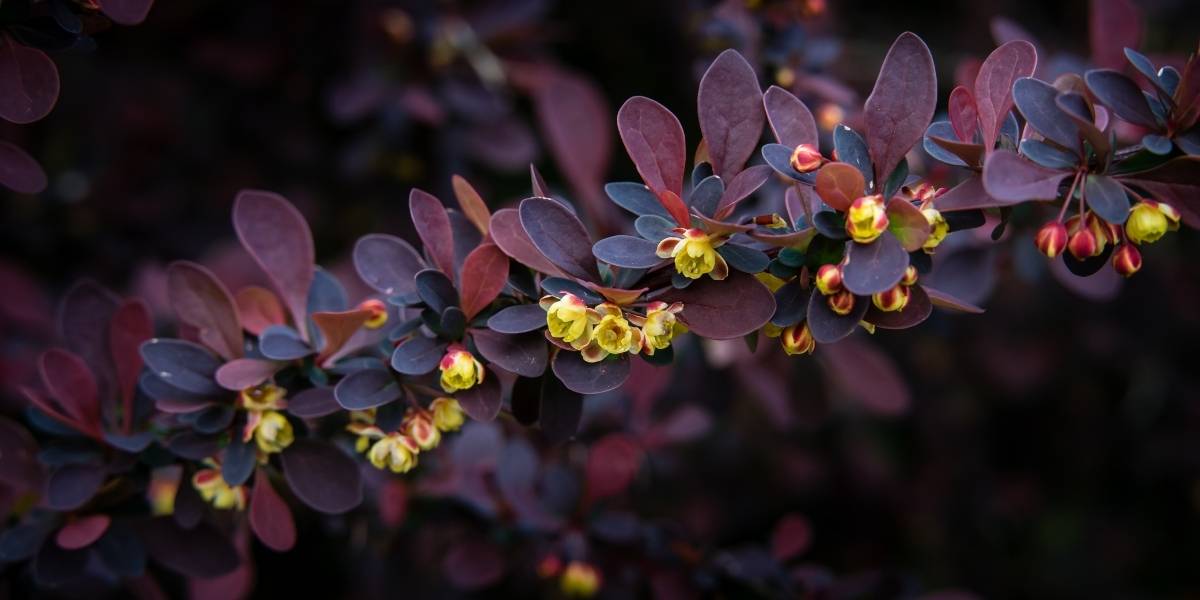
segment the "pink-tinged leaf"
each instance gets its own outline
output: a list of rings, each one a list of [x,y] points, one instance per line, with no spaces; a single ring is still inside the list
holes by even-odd
[[[1060,184],[1068,174],[1064,172],[1043,167],[1023,158],[1011,151],[1001,150],[993,153],[986,160],[983,172],[983,186],[988,196],[997,201],[993,206],[1000,206],[1032,200],[1052,200],[1057,197]]]
[[[1013,105],[1012,90],[1017,79],[1034,76],[1037,64],[1037,53],[1035,47],[1029,41],[1013,40],[1002,44],[989,55],[981,67],[974,84],[974,98],[982,131],[985,151],[990,152],[994,147],[1001,128]],[[968,137],[963,141],[971,141]]]
[[[690,220],[687,206],[683,201],[680,196],[671,191],[665,191],[657,195],[660,203],[668,212],[680,227],[690,227]]]
[[[875,414],[890,416],[901,414],[908,410],[911,400],[911,393],[904,378],[891,358],[874,346],[858,338],[849,338],[838,343],[822,346],[819,351],[822,364],[830,375],[833,382],[844,394],[861,403],[864,408]]]
[[[772,130],[779,143],[794,148],[802,144],[809,144],[817,148],[819,142],[819,134],[813,115],[804,103],[786,90],[772,85],[763,96],[764,108]]]
[[[71,520],[57,532],[55,540],[59,547],[69,550],[76,550],[90,546],[106,532],[111,522],[111,518],[104,514],[95,514]]]
[[[234,204],[233,215],[234,226],[242,244],[275,286],[291,314],[293,322],[303,336],[306,330],[307,300],[315,270],[313,240],[308,224],[296,208],[280,195],[266,191],[244,190],[238,194]]]
[[[724,50],[713,62],[700,81],[698,95],[698,119],[714,172],[728,182],[741,171],[746,161],[755,150],[761,137],[765,117],[762,94],[754,68],[734,49]]]
[[[777,561],[785,562],[800,555],[809,548],[812,538],[812,530],[808,519],[799,514],[790,514],[783,517],[776,525],[771,537],[771,554]]]
[[[498,379],[494,372],[488,370],[483,381],[469,389],[457,393],[456,397],[466,414],[474,420],[486,422],[495,419],[502,405],[502,388]]]
[[[277,296],[269,290],[255,286],[249,286],[238,291],[235,299],[240,321],[245,330],[257,336],[270,326],[286,324],[287,320],[284,309]]]
[[[875,181],[884,182],[906,153],[919,142],[934,113],[937,101],[936,74],[932,57],[926,44],[912,32],[905,32],[898,37],[885,58],[874,88],[864,107],[869,153],[874,164]]]
[[[477,227],[482,234],[487,234],[491,215],[490,211],[480,195],[466,179],[456,174],[452,176],[452,185],[456,198],[463,213],[471,223]]]
[[[116,383],[122,405],[122,430],[127,433],[131,431],[134,408],[133,404],[138,380],[143,364],[139,349],[143,342],[153,337],[153,323],[148,307],[139,299],[130,299],[123,302],[114,313],[109,330],[109,342],[116,374]]]
[[[142,23],[145,19],[153,4],[153,0],[101,0],[100,5],[101,11],[116,23],[121,25],[130,26]]]
[[[905,251],[912,252],[921,249],[930,235],[930,226],[927,219],[915,205],[901,197],[895,197],[887,204],[887,213],[889,221],[888,229],[900,242]]]
[[[856,295],[867,296],[886,291],[899,283],[909,264],[909,257],[898,239],[889,233],[885,233],[869,244],[862,244],[848,241],[845,262],[842,268],[844,287]]]
[[[630,436],[620,433],[612,433],[595,442],[588,453],[586,472],[587,495],[590,502],[620,494],[628,488],[635,478],[642,463],[643,451]]]
[[[28,124],[42,119],[53,109],[59,94],[59,75],[54,62],[41,50],[22,45],[8,35],[0,32],[0,118],[18,124]]]
[[[214,378],[222,388],[233,391],[238,391],[261,384],[271,378],[274,374],[287,365],[287,363],[253,358],[238,358],[224,364],[217,369]]]
[[[519,213],[517,209],[507,208],[498,211],[492,215],[491,224],[489,230],[494,242],[506,255],[527,267],[548,275],[560,276],[564,273],[545,257],[533,244],[521,224]]]
[[[298,439],[280,454],[285,478],[295,495],[307,505],[320,512],[330,514],[344,513],[358,506],[362,500],[362,487],[360,471],[354,460],[335,446],[314,440]]]
[[[847,210],[852,202],[864,193],[866,182],[861,172],[855,166],[845,163],[834,162],[824,165],[817,173],[815,184],[815,191],[825,203],[836,210],[843,211]]]
[[[415,228],[428,254],[436,267],[448,276],[453,277],[455,273],[454,252],[454,240],[450,220],[445,208],[439,199],[428,193],[414,188],[410,194],[409,202],[410,214]]]
[[[1090,44],[1093,62],[1100,67],[1115,69],[1123,69],[1126,64],[1123,48],[1139,48],[1142,31],[1142,21],[1140,12],[1131,0],[1090,0],[1089,22]]]
[[[925,321],[930,315],[932,311],[932,302],[920,284],[909,287],[910,296],[907,304],[903,310],[885,312],[872,305],[868,310],[863,320],[882,329],[902,330],[916,326]]]
[[[0,141],[0,185],[22,194],[34,194],[42,192],[46,188],[47,182],[46,174],[38,162],[21,148],[9,142]]]
[[[508,278],[509,258],[494,244],[483,244],[470,253],[463,263],[460,288],[461,292],[461,307],[468,321],[472,319],[498,297],[505,287]]]
[[[311,315],[312,320],[321,333],[324,343],[317,360],[318,364],[324,365],[326,361],[342,349],[355,333],[359,331],[371,315],[370,311],[363,309],[354,309],[354,310],[330,312],[316,312]]]
[[[716,219],[723,219],[729,216],[740,202],[758,190],[771,176],[773,169],[768,165],[756,165],[744,169],[730,181],[721,196],[716,214]]]
[[[537,88],[533,96],[534,103],[540,127],[557,165],[580,197],[594,199],[589,205],[589,215],[598,210],[609,211],[610,205],[594,192],[600,188],[612,155],[611,109],[599,88],[587,78],[556,70],[545,83]]]
[[[983,314],[984,309],[975,305],[959,299],[947,293],[935,289],[928,286],[921,286],[924,291],[928,296],[932,304],[940,308],[973,314]]]
[[[260,541],[269,548],[278,552],[286,552],[294,546],[296,541],[296,528],[290,509],[271,484],[269,477],[263,468],[256,469],[255,480],[249,505],[249,521],[251,528]]]
[[[465,591],[478,591],[498,583],[504,575],[505,569],[504,557],[495,547],[485,542],[473,539],[467,539],[457,544],[447,553],[442,563],[442,572],[454,588]]]
[[[226,287],[206,267],[186,261],[176,261],[167,268],[168,295],[173,309],[181,322],[196,329],[200,341],[227,361],[243,356],[243,341],[242,326],[234,299]]]
[[[681,302],[685,305],[679,317],[698,336],[716,339],[728,339],[737,338],[759,329],[770,320],[775,310],[775,299],[770,290],[752,276],[738,271],[732,271],[726,280],[720,281],[704,278],[681,290],[671,290],[662,297],[668,303]]]
[[[57,401],[64,414],[72,419],[76,428],[85,433],[98,435],[101,431],[101,410],[99,394],[96,381],[90,368],[77,354],[64,350],[55,348],[42,353],[39,362],[39,370],[42,382],[53,399]]]
[[[587,230],[575,215],[559,202],[546,198],[529,198],[522,201],[519,207],[520,222],[530,241],[544,257],[564,272],[579,279],[596,281],[600,279]]]
[[[627,151],[646,185],[660,197],[664,191],[671,191],[681,198],[685,163],[687,154],[683,129],[675,115],[662,105],[646,97],[636,96],[626,101],[617,113],[618,132]]]
[[[970,93],[965,87],[959,86],[953,89],[948,100],[948,114],[953,129],[958,140],[969,143],[973,143],[975,133],[978,129],[979,117],[975,102]]]

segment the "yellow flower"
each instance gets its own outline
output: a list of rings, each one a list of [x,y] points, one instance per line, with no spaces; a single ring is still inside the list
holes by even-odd
[[[676,314],[684,308],[680,302],[669,306],[664,302],[654,302],[647,306],[647,313],[641,325],[643,338],[647,354],[653,355],[654,350],[661,350],[669,347],[673,338],[686,329],[677,319]]]
[[[636,353],[642,350],[642,332],[631,326],[620,307],[611,303],[602,303],[595,308],[601,316],[600,322],[596,325],[591,343],[581,350],[581,356],[587,362],[595,363],[600,361],[612,354],[620,354],[628,352]]]
[[[1167,214],[1160,210],[1160,204],[1153,202],[1140,202],[1130,209],[1130,213],[1125,226],[1126,234],[1131,241],[1138,244],[1155,242],[1166,233],[1170,225]],[[1171,208],[1172,214],[1175,209]]]
[[[552,296],[543,297],[540,303],[547,312],[547,325],[550,336],[572,345],[575,349],[583,349],[591,340],[594,324],[599,321],[599,315],[593,310],[588,308],[580,298],[569,293],[564,293],[560,299],[556,299]]]
[[[784,328],[780,336],[781,343],[785,352],[790,355],[797,355],[810,354],[815,350],[816,343],[806,322],[801,323]]]
[[[483,381],[485,372],[481,363],[468,351],[461,346],[452,345],[441,360],[439,366],[441,373],[440,384],[445,392],[450,393],[471,388]]]
[[[869,243],[875,240],[886,230],[889,222],[881,195],[872,195],[858,198],[852,203],[847,212],[845,228],[849,236],[859,243]]]
[[[677,272],[691,279],[697,279],[707,273],[713,280],[724,280],[728,275],[728,265],[715,248],[721,244],[703,231],[696,229],[688,229],[683,234],[683,238],[670,237],[660,241],[655,252],[662,258],[673,258]]]
[[[921,212],[930,226],[930,234],[923,246],[923,249],[928,252],[934,250],[945,238],[949,232],[949,225],[945,217],[936,209],[932,207],[925,207]]]
[[[596,594],[601,584],[601,578],[597,569],[591,565],[580,561],[572,561],[564,569],[560,579],[560,589],[565,596],[577,598],[590,598]]]
[[[267,411],[262,413],[254,430],[254,435],[257,446],[264,453],[277,453],[288,447],[294,440],[294,434],[292,426],[285,416],[275,411]]]
[[[205,501],[222,510],[234,508],[238,510],[244,510],[247,501],[247,497],[244,486],[230,486],[223,478],[219,470],[214,468],[198,470],[192,477],[192,485]]]
[[[431,419],[424,411],[412,413],[407,420],[404,429],[405,433],[415,442],[420,449],[426,451],[434,449],[439,445],[441,438],[440,432]]]
[[[455,399],[447,397],[439,397],[431,403],[430,408],[433,414],[433,421],[438,430],[445,432],[457,431],[461,428],[464,422],[464,413],[459,403]]]
[[[417,465],[420,450],[416,443],[407,436],[399,433],[392,433],[375,442],[368,452],[367,456],[372,465],[379,469],[388,469],[395,473],[404,473],[409,471]]]
[[[239,397],[241,408],[250,411],[280,410],[287,407],[284,398],[287,390],[271,383],[263,383],[263,384],[241,390]]]

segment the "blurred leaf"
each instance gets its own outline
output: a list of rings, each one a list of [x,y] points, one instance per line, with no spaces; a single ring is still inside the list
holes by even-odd
[[[928,48],[920,38],[910,31],[900,35],[889,50],[882,65],[875,85],[864,106],[869,151],[874,167],[874,181],[884,181],[908,151],[919,142],[934,113],[937,102],[936,74],[932,57]]]

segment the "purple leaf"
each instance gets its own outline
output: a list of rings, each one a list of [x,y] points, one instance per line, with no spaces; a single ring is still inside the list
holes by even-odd
[[[287,409],[289,413],[302,418],[317,418],[338,412],[341,408],[336,398],[334,388],[330,387],[317,387],[305,390],[288,399]]]
[[[243,335],[242,328],[234,299],[226,287],[206,267],[186,261],[176,261],[167,268],[167,289],[172,307],[181,322],[196,329],[200,341],[227,361],[243,356]]]
[[[559,350],[552,361],[552,368],[554,373],[567,389],[582,394],[597,394],[618,388],[628,379],[630,372],[629,359],[627,355],[611,357],[596,363],[585,362],[579,352]]]
[[[920,285],[914,285],[909,288],[910,295],[908,303],[903,310],[887,312],[878,310],[874,305],[868,308],[864,320],[882,329],[892,329],[897,330],[911,328],[925,321],[930,315],[932,311],[932,305],[931,300]]]
[[[111,517],[105,514],[95,514],[78,518],[67,522],[56,534],[55,541],[59,547],[68,550],[77,550],[90,546],[107,531],[111,523]]]
[[[261,335],[259,341],[259,350],[263,356],[270,359],[282,361],[288,361],[303,358],[314,353],[313,349],[306,343],[298,332],[290,327],[282,325],[268,327]]]
[[[851,334],[858,326],[872,302],[869,297],[855,297],[855,303],[851,312],[846,315],[839,315],[832,311],[828,304],[828,297],[818,294],[811,294],[807,314],[807,322],[814,339],[820,344],[828,344],[836,342]]]
[[[140,353],[140,345],[153,336],[153,324],[149,309],[140,299],[132,298],[123,302],[114,313],[109,328],[109,345],[115,370],[118,395],[122,408],[121,432],[130,433],[134,411],[134,402],[138,379],[142,372],[143,362]]]
[[[1079,132],[1073,121],[1056,105],[1056,98],[1059,93],[1052,85],[1032,78],[1020,78],[1015,83],[1013,89],[1013,101],[1030,126],[1046,138],[1079,155]]]
[[[251,358],[239,358],[221,365],[216,371],[214,377],[217,383],[226,390],[237,391],[256,386],[271,378],[275,373],[285,367],[287,363]]]
[[[483,244],[469,254],[463,264],[461,278],[461,307],[468,321],[472,319],[498,297],[505,287],[508,276],[509,258],[494,244]]]
[[[445,352],[446,345],[433,339],[417,335],[396,347],[392,355],[391,362],[392,368],[403,374],[412,375],[422,375],[435,369]]]
[[[87,364],[92,367],[102,397],[110,397],[114,393],[113,370],[109,332],[112,320],[121,303],[120,298],[110,291],[90,280],[83,280],[72,286],[67,292],[58,308],[58,330],[68,349],[80,355]]]
[[[546,312],[539,304],[523,304],[504,308],[489,318],[487,325],[491,330],[501,333],[510,334],[516,334],[539,330],[547,325]]]
[[[846,261],[842,268],[844,287],[856,295],[865,296],[886,291],[899,283],[909,264],[909,256],[897,238],[889,233],[885,233],[871,243],[863,244],[851,241],[847,242]]]
[[[356,242],[353,252],[353,261],[360,278],[369,286],[379,292],[389,295],[409,294],[415,291],[414,275],[427,267],[419,254],[408,242],[393,236],[382,234],[371,234],[362,237]]]
[[[346,512],[358,506],[362,500],[362,488],[359,470],[354,460],[336,447],[323,442],[303,439],[297,440],[280,455],[285,478],[292,490],[301,501],[317,511],[329,514],[338,514]]]
[[[772,130],[780,144],[794,148],[802,144],[809,144],[817,148],[819,142],[819,134],[813,116],[805,104],[785,89],[772,85],[763,96],[764,108]]]
[[[1000,150],[990,155],[985,162],[982,179],[984,190],[996,202],[991,206],[1000,206],[1019,203],[1030,200],[1052,200],[1058,196],[1059,185],[1068,173],[1043,167],[1025,159],[1010,151]],[[977,204],[973,206],[959,206],[956,208],[983,208]],[[938,202],[939,207],[948,202]]]
[[[884,181],[908,151],[919,142],[934,113],[937,101],[936,74],[932,57],[928,48],[920,38],[911,32],[905,32],[898,37],[885,58],[874,88],[864,106],[869,152],[874,165],[875,181]]]
[[[932,304],[937,307],[952,310],[974,314],[982,314],[984,309],[959,299],[947,293],[935,289],[928,286],[921,286],[928,296]]]
[[[721,219],[728,217],[740,202],[758,190],[770,177],[773,169],[767,165],[756,165],[744,169],[733,178],[725,189],[718,203],[718,209],[716,213],[716,218]]]
[[[491,214],[486,204],[480,195],[466,179],[456,174],[452,176],[451,180],[456,199],[465,217],[483,234],[487,234]]]
[[[836,344],[826,346],[821,349],[822,363],[840,389],[874,413],[882,415],[896,415],[907,411],[911,401],[911,393],[905,380],[895,363],[883,352],[860,339],[852,338]]]
[[[1088,88],[1100,102],[1109,107],[1120,119],[1157,131],[1160,126],[1141,89],[1135,82],[1119,72],[1106,69],[1089,70],[1084,76]]]
[[[170,517],[157,517],[147,522],[140,528],[141,538],[146,547],[147,555],[171,570],[190,577],[213,578],[233,571],[241,564],[238,552],[231,542],[212,525],[202,523],[191,529],[184,529]]]
[[[260,541],[269,548],[278,552],[286,552],[294,546],[296,541],[296,530],[290,509],[272,486],[268,474],[260,467],[256,472],[255,480],[249,505],[249,525]]]
[[[495,547],[483,541],[469,539],[455,545],[446,555],[442,563],[442,572],[455,588],[466,591],[478,591],[498,583],[504,575],[505,568],[504,557]]]
[[[1130,0],[1091,0],[1089,15],[1089,37],[1093,62],[1102,67],[1120,69],[1124,67],[1123,48],[1137,48],[1141,40],[1142,19],[1139,10]]]
[[[221,364],[219,360],[203,347],[185,340],[154,338],[142,344],[140,350],[144,363],[157,377],[175,388],[198,395],[217,395],[225,393],[215,382],[215,373]]]
[[[488,371],[480,383],[466,390],[461,391],[456,394],[456,398],[467,415],[477,421],[485,422],[493,420],[499,412],[502,404],[502,388],[498,379],[494,372]]]
[[[533,244],[521,224],[519,213],[517,209],[508,208],[493,213],[489,230],[493,240],[509,257],[526,266],[542,273],[554,276],[562,274],[562,271],[546,258]]]
[[[765,117],[762,94],[754,68],[735,50],[724,50],[713,62],[700,81],[698,95],[698,116],[700,128],[707,147],[714,173],[728,181],[741,171],[746,161],[755,150],[761,137]]]
[[[51,473],[46,481],[45,500],[47,505],[52,509],[65,512],[74,510],[81,507],[93,497],[108,476],[106,470],[89,464],[75,464],[61,467]]]
[[[55,348],[42,353],[38,363],[39,372],[43,383],[51,396],[80,431],[95,436],[101,433],[101,409],[99,393],[96,381],[87,364],[77,355],[68,351]]]
[[[386,370],[382,369],[366,368],[351,373],[341,380],[334,389],[334,396],[338,405],[347,410],[367,410],[388,404],[402,397],[402,390],[393,375]]]
[[[1087,174],[1085,182],[1085,191],[1088,207],[1094,211],[1096,215],[1110,223],[1118,225],[1124,224],[1128,217],[1130,206],[1129,199],[1124,188],[1113,178],[1103,175]]]
[[[669,291],[663,298],[666,302],[682,302],[685,306],[679,316],[690,330],[700,336],[715,339],[731,339],[740,337],[756,330],[769,321],[775,311],[774,295],[752,275],[734,271],[723,281],[716,281],[706,278],[694,282],[685,289]]]
[[[436,267],[452,279],[455,273],[454,239],[449,216],[440,200],[424,191],[415,188],[410,192],[409,207],[413,224],[425,248]]]
[[[983,63],[974,83],[974,98],[983,135],[983,144],[986,151],[990,152],[994,147],[1001,127],[1013,104],[1012,94],[1013,86],[1017,79],[1032,76],[1036,70],[1037,62],[1037,54],[1033,45],[1026,41],[1014,40],[1003,44],[994,50]],[[971,141],[968,137],[965,141]]]
[[[143,22],[151,8],[154,0],[104,0],[100,3],[102,12],[118,24],[128,26],[137,25]]]
[[[237,308],[242,325],[246,330],[257,336],[271,326],[285,324],[287,319],[284,310],[277,296],[269,290],[255,286],[249,286],[238,291],[235,297]]]
[[[47,180],[45,172],[35,159],[18,146],[8,142],[0,141],[0,185],[22,194],[34,194],[42,192],[46,188]]]
[[[0,118],[18,124],[28,124],[42,119],[53,109],[59,94],[59,74],[53,61],[41,50],[19,44],[16,40],[0,31]]]
[[[650,268],[662,263],[664,259],[657,256],[656,251],[657,243],[638,237],[623,235],[618,235],[600,240],[593,245],[592,252],[597,259],[614,266],[630,268]]]
[[[644,182],[660,197],[668,190],[681,198],[686,153],[684,132],[677,118],[662,105],[646,97],[636,96],[626,101],[618,111],[617,120],[619,134],[626,149]]]
[[[588,232],[578,218],[559,202],[546,198],[529,198],[522,201],[519,208],[520,221],[532,244],[552,263],[566,273],[583,280],[600,281],[599,273],[591,249]]]
[[[948,115],[957,139],[967,143],[973,143],[975,133],[978,129],[979,119],[976,106],[970,92],[964,86],[956,86],[952,91],[948,100]]]
[[[1200,228],[1200,156],[1182,156],[1170,160],[1150,170],[1122,176],[1121,180],[1131,182],[1144,189],[1159,200],[1166,202],[1179,210],[1185,223],[1194,228]]]
[[[547,343],[543,335],[538,332],[511,335],[484,329],[477,329],[472,332],[472,337],[478,350],[487,360],[505,370],[526,377],[537,377],[543,374],[546,368],[548,359]],[[545,324],[544,311],[541,324]]]
[[[312,236],[307,223],[297,209],[280,195],[265,191],[245,190],[239,193],[234,203],[233,218],[235,228],[242,244],[275,286],[289,310],[296,325],[303,335],[307,320],[307,299],[314,275],[314,252]]]
[[[1010,203],[998,201],[990,197],[984,189],[982,177],[976,174],[972,174],[967,179],[934,200],[934,205],[940,212],[948,212],[1006,205]]]
[[[252,440],[245,441],[239,436],[233,435],[229,442],[221,452],[221,477],[228,485],[238,486],[246,483],[258,464],[258,453],[257,444]]]

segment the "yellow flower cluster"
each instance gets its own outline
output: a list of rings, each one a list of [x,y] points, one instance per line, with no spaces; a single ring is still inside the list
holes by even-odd
[[[280,452],[292,444],[294,440],[294,431],[290,422],[281,411],[288,405],[285,399],[286,390],[271,383],[264,383],[259,385],[242,390],[239,396],[239,407],[247,412],[246,423],[242,433],[244,442],[254,440],[260,452],[260,462],[265,462],[267,455]]]
[[[485,371],[481,362],[462,346],[456,344],[450,346],[438,365],[441,372],[440,384],[445,393],[453,393],[471,388],[484,381]]]
[[[216,508],[224,510],[231,509],[244,510],[247,502],[247,493],[244,486],[230,486],[223,478],[219,466],[209,461],[212,466],[198,471],[192,476],[192,484],[203,500],[211,504]]]
[[[644,352],[649,355],[669,347],[674,337],[686,331],[686,327],[675,316],[684,308],[680,303],[668,305],[664,302],[653,302],[647,305],[645,315],[626,311],[616,304],[606,302],[591,308],[575,295],[565,292],[561,298],[546,296],[539,302],[547,314],[547,335],[564,347],[580,351],[586,362],[598,362],[611,355]]]
[[[463,412],[458,402],[450,397],[439,397],[432,402],[428,409],[412,408],[408,410],[397,431],[386,433],[376,425],[374,410],[353,412],[347,430],[358,436],[355,450],[366,455],[371,464],[378,469],[387,469],[395,473],[406,473],[417,466],[420,452],[433,450],[440,444],[442,434],[459,430],[464,422]]]

